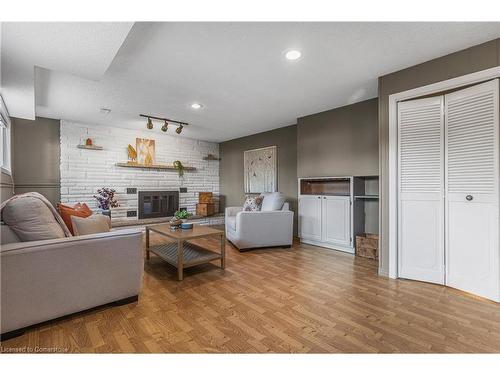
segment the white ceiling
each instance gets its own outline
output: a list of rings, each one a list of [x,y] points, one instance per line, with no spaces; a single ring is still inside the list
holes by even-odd
[[[144,113],[190,122],[182,136],[213,141],[221,141],[293,124],[298,117],[326,110],[377,96],[377,77],[410,66],[499,37],[500,23],[177,23],[156,23],[124,23],[83,24],[73,23],[32,24],[26,23],[4,24],[2,32],[2,64],[8,63],[9,69],[2,68],[2,93],[13,117],[30,111],[16,103],[15,95],[9,95],[4,83],[8,82],[12,93],[17,82],[23,88],[22,76],[26,74],[25,65],[36,66],[34,81],[36,106],[30,108],[39,116],[132,128],[143,128],[146,122],[137,115]],[[283,52],[291,48],[302,50],[302,59],[291,62],[283,58]],[[204,109],[196,111],[190,108],[192,102],[203,103]],[[106,116],[98,111],[103,106],[113,111]]]
[[[1,40],[2,56],[1,65],[2,73],[2,94],[5,98],[11,115],[24,118],[35,119],[35,103],[39,99],[35,97],[35,89],[39,83],[34,76],[36,66],[58,72],[64,72],[91,80],[100,80],[103,76],[132,27],[134,23],[47,23],[9,22],[2,24]],[[53,116],[58,119],[57,114]]]

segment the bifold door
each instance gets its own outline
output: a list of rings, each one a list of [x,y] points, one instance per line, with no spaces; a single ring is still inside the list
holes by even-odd
[[[499,176],[498,165],[498,107],[499,103],[498,88],[498,80],[496,80],[445,95],[446,176],[446,284],[453,287],[492,299],[498,299],[499,276],[498,271],[499,266],[498,221],[499,210],[498,203],[498,180]]]
[[[399,277],[444,284],[498,301],[500,297],[499,222],[499,81],[494,80],[442,96],[398,103],[399,169],[398,242],[398,271]]]
[[[399,141],[399,225],[398,242],[399,240],[398,268],[400,277],[436,283],[444,283],[444,205],[443,198],[444,178],[443,167],[444,163],[443,130],[443,97],[438,97],[403,102],[398,105]]]

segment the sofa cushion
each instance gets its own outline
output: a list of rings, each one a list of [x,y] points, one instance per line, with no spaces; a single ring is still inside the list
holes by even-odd
[[[261,197],[263,197],[263,203],[262,201],[261,211],[272,211],[281,210],[285,201],[285,198],[283,193],[279,192],[274,192],[272,193],[263,193],[262,192]]]
[[[61,238],[65,237],[65,234],[50,208],[41,200],[35,197],[27,196],[21,196],[8,202],[3,209],[2,214],[4,223],[7,224],[22,242]]]
[[[259,211],[261,210],[262,200],[263,200],[261,196],[257,196],[253,197],[251,196],[247,196],[243,206],[243,210],[246,211]]]
[[[79,203],[75,204],[74,206],[70,206],[59,203],[57,206],[58,210],[66,225],[72,234],[75,235],[72,225],[72,219],[71,221],[72,216],[83,217],[81,218],[89,217],[93,213],[91,209],[84,203],[83,204]]]
[[[236,231],[236,216],[229,216],[225,218],[225,223],[226,227],[232,230],[232,231]]]
[[[80,217],[75,215],[71,216],[72,226],[74,231],[74,235],[78,236],[98,233],[109,232],[111,228],[111,222],[109,217],[105,215],[99,214],[95,214],[88,217]]]
[[[5,224],[1,224],[0,227],[0,240],[2,245],[8,244],[11,243],[16,243],[21,242],[19,238],[12,230],[9,226]]]

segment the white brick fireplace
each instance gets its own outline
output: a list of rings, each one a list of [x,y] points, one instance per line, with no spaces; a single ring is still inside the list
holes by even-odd
[[[137,188],[137,192],[143,190],[179,190],[180,187],[187,188],[187,192],[179,194],[179,206],[187,208],[189,212],[194,213],[199,191],[212,191],[217,198],[219,194],[219,162],[202,160],[208,153],[218,155],[218,143],[200,141],[161,133],[156,130],[133,130],[107,126],[76,123],[62,120],[60,133],[61,153],[60,165],[61,177],[61,202],[66,203],[85,202],[93,209],[97,208],[96,201],[93,197],[99,187],[109,187],[115,189],[120,207],[112,210],[112,218],[117,219],[127,219],[127,211],[138,211],[138,194],[127,194],[126,188]],[[185,171],[183,179],[179,178],[177,171],[153,170],[118,167],[115,163],[127,161],[127,147],[129,143],[135,148],[136,138],[155,139],[156,164],[171,164],[175,160],[179,160],[186,166],[196,167],[196,171]],[[76,146],[84,143],[86,138],[92,138],[95,145],[102,146],[103,151],[80,149]],[[130,217],[129,220],[137,220],[137,217]]]

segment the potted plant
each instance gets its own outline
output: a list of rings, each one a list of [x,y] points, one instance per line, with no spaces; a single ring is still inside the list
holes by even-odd
[[[181,220],[183,223],[187,221],[188,218],[192,216],[193,215],[185,210],[181,210],[183,211],[176,211],[174,215],[176,219]]]
[[[181,161],[177,160],[173,162],[174,169],[175,168],[178,172],[180,177],[182,178],[184,174],[184,167]]]
[[[110,208],[115,208],[119,206],[118,202],[114,197],[115,191],[114,189],[108,188],[103,187],[103,188],[97,190],[98,194],[94,195],[98,203],[98,206],[101,210],[101,214],[111,217],[111,213]]]

